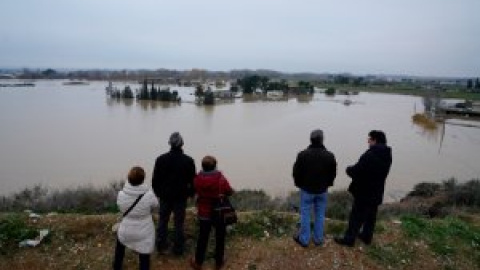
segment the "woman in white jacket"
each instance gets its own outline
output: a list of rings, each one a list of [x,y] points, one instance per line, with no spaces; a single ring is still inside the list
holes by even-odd
[[[152,214],[153,208],[158,207],[158,200],[150,187],[144,184],[145,173],[142,167],[133,167],[128,174],[128,182],[126,182],[122,190],[118,193],[117,204],[121,212],[124,213],[134,205],[132,209],[123,217],[117,232],[117,241],[115,251],[115,258],[113,264],[113,269],[116,270],[122,269],[125,247],[131,249],[139,254],[139,269],[144,270],[149,269],[150,265],[150,254],[154,251],[155,237],[155,229]],[[138,199],[138,203],[134,204]]]

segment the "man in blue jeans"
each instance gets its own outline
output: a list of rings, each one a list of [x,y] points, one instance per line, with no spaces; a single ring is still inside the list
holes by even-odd
[[[298,235],[294,235],[294,239],[301,247],[307,247],[310,242],[310,221],[312,210],[314,211],[314,224],[313,241],[316,246],[322,246],[324,241],[323,236],[324,221],[327,201],[327,191],[328,187],[332,186],[337,173],[337,163],[334,155],[326,149],[323,143],[324,139],[322,130],[317,129],[311,132],[310,137],[311,144],[307,148],[298,154],[293,167],[293,176],[295,184],[300,190],[300,229]]]

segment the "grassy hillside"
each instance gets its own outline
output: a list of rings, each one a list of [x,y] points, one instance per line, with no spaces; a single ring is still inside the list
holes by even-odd
[[[347,192],[333,192],[329,198],[324,246],[303,248],[297,245],[291,238],[297,229],[298,215],[295,211],[295,194],[285,200],[270,199],[261,191],[250,191],[238,192],[241,196],[236,198],[240,221],[227,234],[226,269],[440,269],[480,269],[480,182],[475,179],[460,185],[451,179],[440,184],[421,183],[401,202],[386,204],[381,207],[373,245],[367,246],[358,241],[354,248],[339,246],[333,242],[333,237],[344,232],[351,199]],[[108,212],[112,207],[107,204],[104,212],[99,214],[83,213],[65,213],[59,214],[43,212],[38,218],[32,218],[28,212],[3,210],[0,214],[0,269],[109,269],[112,261],[115,239],[110,227],[115,223],[117,214]],[[189,269],[187,261],[193,255],[196,240],[195,207],[190,207],[187,212],[186,231],[186,254],[180,258],[170,254],[152,256],[152,269]],[[38,247],[19,247],[18,243],[22,240],[35,237],[39,229],[49,229],[50,233]],[[127,251],[125,269],[137,269],[137,255]],[[211,243],[204,269],[213,269],[213,241]],[[13,208],[13,202],[4,197],[3,204]]]
[[[386,219],[379,222],[373,245],[365,246],[360,242],[353,248],[339,246],[332,241],[334,235],[340,234],[346,226],[345,221],[326,220],[326,239],[324,247],[316,247],[312,245],[306,249],[298,246],[291,237],[296,229],[297,214],[267,211],[262,212],[240,212],[240,222],[228,232],[226,253],[227,259],[226,269],[410,269],[480,269],[480,215],[464,214],[436,219],[429,219],[421,217],[405,216],[399,219]],[[112,261],[115,237],[110,229],[116,218],[115,214],[92,215],[72,214],[61,214],[32,219],[26,214],[4,214],[0,217],[3,225],[7,220],[16,225],[7,229],[2,225],[2,236],[8,231],[12,238],[31,235],[32,230],[48,228],[52,233],[38,246],[19,248],[16,243],[22,238],[13,239],[16,241],[2,241],[2,253],[0,257],[0,269],[108,269]],[[180,258],[170,254],[152,256],[152,269],[188,269],[187,259],[194,254],[196,231],[193,209],[189,209],[186,224],[186,255]],[[126,269],[136,269],[137,257],[131,252],[127,252]],[[213,269],[212,251],[208,252],[206,266]]]

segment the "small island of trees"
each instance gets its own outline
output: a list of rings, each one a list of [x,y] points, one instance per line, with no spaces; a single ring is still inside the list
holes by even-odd
[[[230,85],[230,89],[226,91],[212,91],[209,85],[205,90],[204,84],[198,83],[195,88],[196,103],[202,105],[214,105],[216,100],[234,99],[239,91],[246,95],[253,95],[268,96],[269,92],[284,96],[293,95],[313,95],[314,91],[314,87],[312,83],[307,81],[300,81],[296,83],[288,83],[287,80],[272,80],[266,76],[251,75],[238,79]],[[167,87],[162,89],[160,86],[156,87],[155,84],[160,82],[154,79],[144,79],[141,88],[134,93],[130,86],[127,86],[122,90],[115,89],[111,83],[106,88],[108,95],[113,98],[120,99],[130,99],[160,101],[181,103],[181,99],[178,94],[178,91],[172,91]]]
[[[131,99],[135,98],[138,100],[144,100],[161,101],[181,103],[181,99],[178,94],[178,91],[171,91],[168,87],[163,89],[159,87],[155,87],[155,82],[152,80],[144,79],[143,83],[141,88],[137,90],[135,96],[130,86],[127,85],[123,90],[114,89],[111,83],[106,88],[107,93],[110,97],[120,99],[118,98]],[[150,88],[148,86],[150,82]]]

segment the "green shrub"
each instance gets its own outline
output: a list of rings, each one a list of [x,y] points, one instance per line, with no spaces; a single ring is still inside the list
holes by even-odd
[[[38,184],[32,188],[26,188],[19,192],[9,196],[3,196],[0,201],[0,212],[4,212],[23,211],[27,209],[37,212],[42,213],[54,211],[59,212],[99,213],[107,212],[118,211],[116,204],[116,199],[118,192],[123,186],[123,182],[118,181],[113,183],[106,187],[100,188],[89,185],[84,186],[80,186],[76,188],[60,190],[51,190]]]
[[[0,218],[0,254],[7,254],[17,250],[19,242],[28,239],[35,238],[39,232],[33,229],[28,227],[24,220],[18,215],[8,215]]]
[[[448,202],[452,204],[452,203],[459,206],[465,206],[480,207],[480,180],[474,179],[460,185],[455,185],[448,193]]]
[[[333,220],[328,221],[330,222],[326,222],[325,226],[325,230],[326,234],[335,235],[343,235],[346,230],[347,226],[346,222],[339,221]]]
[[[326,95],[335,95],[336,89],[333,87],[329,87],[325,92]]]
[[[430,183],[424,182],[422,183],[416,184],[413,189],[413,191],[409,192],[407,196],[430,197],[431,197],[435,195],[441,189],[442,185],[437,183]]]
[[[345,190],[341,191],[334,191],[330,193],[329,192],[327,205],[326,216],[330,218],[344,220],[348,219],[352,203],[353,203],[353,198],[349,192]]]
[[[271,198],[262,190],[250,190],[241,190],[237,192],[232,196],[231,200],[236,209],[240,211],[257,210],[265,210],[271,208]]]

